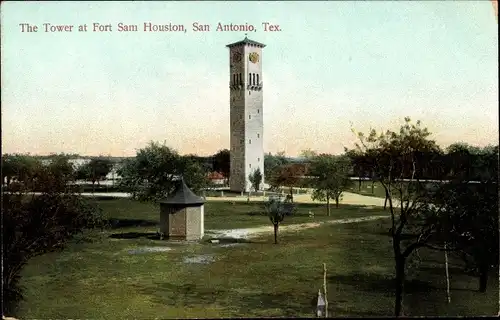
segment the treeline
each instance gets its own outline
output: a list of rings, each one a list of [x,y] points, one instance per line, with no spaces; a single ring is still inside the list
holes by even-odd
[[[65,182],[69,185],[79,180],[84,181],[90,181],[94,186],[97,182],[98,186],[101,180],[105,180],[107,175],[112,171],[115,164],[112,160],[102,157],[91,158],[88,162],[78,165],[71,163],[72,158],[66,154],[54,155],[47,159],[42,159],[36,156],[17,154],[4,154],[2,157],[2,188],[9,190],[18,190],[26,188],[35,191],[39,191],[43,189],[43,183],[41,177],[43,177],[44,173],[49,172],[54,175],[63,176]]]
[[[313,198],[326,200],[326,215],[330,212],[330,200],[338,205],[343,193],[354,183],[352,176],[369,178],[381,185],[386,194],[388,215],[391,226],[387,234],[391,237],[395,270],[395,316],[401,315],[407,264],[419,249],[438,250],[459,256],[465,260],[479,280],[479,292],[486,291],[490,270],[498,266],[498,146],[476,147],[461,143],[456,143],[444,150],[430,138],[430,133],[418,121],[415,125],[407,118],[399,130],[379,133],[373,130],[367,134],[356,133],[359,141],[354,148],[348,149],[341,155],[318,154],[310,150],[303,151],[303,162],[294,162],[282,153],[265,155],[264,180],[274,188],[285,186],[291,189],[289,196],[293,202],[293,187],[308,187],[313,189]],[[62,248],[72,238],[86,229],[106,225],[99,210],[74,193],[80,191],[73,182],[83,178],[97,184],[111,171],[112,163],[103,159],[94,159],[78,168],[73,166],[66,155],[54,156],[49,163],[43,164],[41,160],[29,155],[3,155],[2,160],[2,209],[4,228],[4,261],[3,284],[9,310],[14,310],[20,298],[19,277],[22,269],[31,257]],[[121,177],[116,185],[137,200],[155,202],[173,193],[180,177],[196,192],[211,185],[207,173],[212,170],[218,171],[228,180],[230,173],[230,150],[221,150],[208,160],[194,155],[183,156],[168,146],[152,142],[133,157],[124,160],[116,172]],[[33,196],[32,191],[39,191],[41,195]],[[436,179],[436,183],[423,182]]]

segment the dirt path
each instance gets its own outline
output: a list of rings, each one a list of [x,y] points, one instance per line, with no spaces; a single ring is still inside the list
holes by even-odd
[[[215,230],[206,230],[207,235],[213,235],[214,237],[221,238],[248,239],[257,237],[263,234],[273,232],[273,226],[264,226],[260,227],[239,229]],[[376,216],[370,216],[358,218],[350,218],[308,223],[288,225],[282,226],[279,228],[280,232],[300,231],[301,230],[318,227],[324,224],[344,224],[376,220],[384,218],[389,218],[389,215],[380,215]]]
[[[342,204],[358,205],[371,206],[384,206],[384,199],[375,197],[361,195],[353,193],[348,192],[344,192],[343,197],[340,202]],[[294,196],[294,202],[299,203],[327,203],[324,201],[317,201],[312,199],[310,194],[299,194]],[[233,201],[238,202],[243,201],[247,201],[247,196],[236,196],[234,197],[207,197],[206,200],[209,201]],[[257,196],[255,197],[250,197],[250,201],[256,202],[256,201],[260,202],[265,201],[269,198],[266,196]]]

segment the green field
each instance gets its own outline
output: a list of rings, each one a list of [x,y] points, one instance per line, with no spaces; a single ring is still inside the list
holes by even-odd
[[[225,248],[208,242],[183,244],[149,239],[148,235],[154,234],[159,217],[158,208],[126,199],[98,201],[108,217],[116,220],[114,228],[101,233],[90,233],[92,242],[73,243],[63,252],[50,254],[33,259],[24,271],[22,283],[26,290],[26,299],[21,306],[19,318],[64,318],[135,319],[202,317],[309,317],[313,315],[315,299],[322,282],[322,264],[326,262],[328,269],[328,294],[331,316],[391,316],[393,312],[393,263],[390,239],[387,235],[388,221],[330,225],[280,235],[280,244],[274,246],[271,234],[238,246]],[[496,315],[498,310],[498,275],[492,274],[487,292],[483,295],[477,292],[478,279],[462,274],[457,261],[451,259],[451,303],[447,304],[445,294],[445,274],[442,254],[422,250],[419,255],[426,260],[416,269],[411,269],[404,306],[405,315]],[[206,206],[206,229],[222,229],[269,225],[260,204],[208,202]],[[285,219],[285,224],[358,216],[381,215],[380,209],[344,206],[333,210],[330,218],[325,217],[325,206],[300,204],[296,216]],[[173,251],[130,255],[129,250],[142,246],[169,246]],[[209,264],[184,264],[183,259],[197,254],[213,255],[215,261]],[[308,218],[308,211],[316,212],[316,218]],[[124,234],[136,234],[127,239]]]

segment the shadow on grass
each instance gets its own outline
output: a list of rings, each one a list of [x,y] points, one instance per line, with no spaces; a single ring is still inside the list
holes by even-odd
[[[125,233],[116,233],[109,236],[110,238],[117,239],[129,239],[146,238],[152,240],[160,240],[160,238],[158,234],[154,232],[148,232],[150,233],[144,232],[127,232]]]
[[[352,274],[348,275],[336,275],[328,277],[329,283],[339,283],[343,285],[347,285],[354,286],[358,290],[369,292],[379,292],[392,295],[395,290],[395,282],[394,278],[376,274]],[[440,290],[426,281],[416,279],[413,279],[405,281],[405,293],[419,293]]]
[[[140,293],[152,296],[152,302],[165,305],[176,305],[180,304],[186,308],[214,304],[222,297],[227,297],[229,303],[233,304],[234,315],[242,316],[259,314],[258,310],[277,309],[281,309],[282,316],[291,317],[295,317],[301,314],[307,314],[314,315],[316,304],[313,293],[298,296],[293,293],[273,293],[245,292],[245,288],[235,288],[231,289],[219,287],[209,287],[205,284],[195,284],[191,283],[178,285],[169,283],[158,283],[147,288],[139,288]],[[313,295],[313,299],[308,298]]]
[[[109,228],[114,229],[124,228],[135,227],[150,227],[159,225],[157,221],[140,219],[110,219],[109,218],[108,223]]]

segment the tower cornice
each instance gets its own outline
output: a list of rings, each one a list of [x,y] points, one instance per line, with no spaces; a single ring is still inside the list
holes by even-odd
[[[254,46],[262,48],[266,47],[266,45],[249,39],[246,36],[243,40],[230,44],[226,45],[226,47],[230,48],[242,45],[247,45]]]

